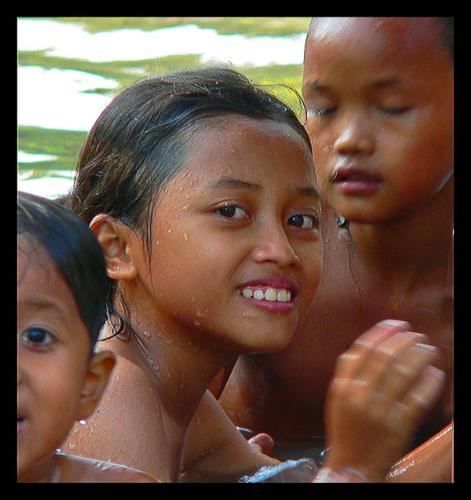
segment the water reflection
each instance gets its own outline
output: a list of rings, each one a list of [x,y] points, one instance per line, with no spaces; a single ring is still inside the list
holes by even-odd
[[[219,35],[216,30],[190,25],[179,26],[149,31],[134,29],[125,29],[105,32],[89,33],[76,24],[62,23],[53,21],[20,19],[18,23],[18,50],[48,50],[49,55],[70,58],[84,59],[95,62],[151,59],[170,55],[185,54],[200,54],[203,62],[212,61],[229,62],[235,65],[251,64],[257,66],[272,64],[302,64],[305,33],[280,37],[260,36],[248,37],[239,34],[229,35]]]
[[[214,29],[200,28],[194,24],[147,31],[129,29],[90,33],[80,27],[80,23],[69,23],[37,19],[18,19],[18,51],[45,50],[47,56],[79,59],[94,62],[142,60],[182,54],[199,54],[202,62],[260,66],[271,64],[302,64],[305,33],[287,36],[271,37],[267,36],[221,35]],[[61,130],[88,131],[102,111],[112,99],[112,90],[118,87],[118,82],[97,75],[75,70],[48,69],[38,66],[18,66],[18,125]],[[28,179],[28,172],[24,171],[18,178],[18,188],[49,197],[55,197],[68,191],[72,182],[70,176],[48,177]],[[45,160],[43,155],[30,155],[26,162]],[[94,93],[96,88],[110,89],[110,96]],[[24,156],[20,153],[17,160],[24,164]]]
[[[105,88],[114,89],[119,85],[116,81],[80,71],[72,70],[46,69],[36,66],[19,66],[18,71],[18,121],[20,125],[25,125],[64,130],[77,130],[88,131],[94,123],[102,109],[111,101],[111,97],[87,92],[96,88]]]

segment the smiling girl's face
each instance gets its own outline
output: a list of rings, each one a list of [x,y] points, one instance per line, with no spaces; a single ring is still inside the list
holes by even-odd
[[[453,174],[453,60],[448,48],[444,44],[439,22],[432,18],[320,18],[314,20],[306,41],[303,86],[303,95],[307,110],[307,128],[311,139],[319,189],[329,204],[351,221],[373,223],[390,220],[401,216],[427,202],[447,183]]]
[[[318,226],[320,216],[311,155],[305,143],[289,126],[266,120],[255,120],[234,115],[227,115],[195,135],[181,170],[169,183],[157,199],[152,230],[151,274],[148,265],[148,254],[143,250],[135,262],[144,287],[152,291],[158,322],[189,333],[193,341],[197,338],[209,349],[236,353],[280,350],[285,347],[291,338],[300,317],[309,305],[319,281],[321,250]]]

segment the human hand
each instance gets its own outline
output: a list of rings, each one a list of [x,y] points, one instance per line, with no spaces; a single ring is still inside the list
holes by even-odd
[[[333,379],[330,385],[326,403],[326,422],[327,440],[330,448],[324,466],[334,472],[354,471],[367,482],[382,482],[390,468],[402,455],[408,442],[429,408],[436,401],[443,386],[445,376],[444,372],[430,365],[438,353],[436,348],[426,343],[425,335],[409,331],[410,324],[398,321],[384,321],[377,324],[355,341],[351,348],[339,357]]]
[[[248,443],[253,447],[253,449],[260,453],[264,454],[268,456],[271,456],[274,446],[274,440],[269,434],[265,433],[260,433],[248,439]]]

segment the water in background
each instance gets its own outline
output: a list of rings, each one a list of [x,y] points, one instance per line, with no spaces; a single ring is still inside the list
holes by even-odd
[[[302,64],[305,34],[275,37],[265,36],[221,35],[215,30],[189,25],[166,28],[150,31],[128,29],[94,33],[90,33],[75,24],[43,20],[18,19],[18,49],[23,51],[30,50],[47,50],[48,55],[99,62],[147,59],[179,54],[199,54],[202,62],[217,62],[226,64],[262,66],[270,64]],[[100,113],[111,100],[111,96],[94,93],[93,88],[115,89],[118,85],[116,81],[86,72],[73,70],[48,69],[37,66],[18,66],[18,124],[52,129],[88,131]],[[18,177],[18,188],[49,197],[54,197],[67,192],[72,182],[71,173],[64,172],[56,177],[28,179],[27,172]],[[27,155],[19,150],[19,160],[32,163],[45,160],[43,155]]]

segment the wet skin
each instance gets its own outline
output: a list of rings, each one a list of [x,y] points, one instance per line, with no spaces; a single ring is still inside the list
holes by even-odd
[[[20,280],[18,286],[18,413],[21,418],[17,425],[18,459],[18,477],[59,447],[71,427],[79,411],[81,391],[87,367],[89,345],[88,334],[82,321],[71,293],[56,271],[50,258],[43,253],[39,255],[39,262],[43,265],[37,265],[32,258],[37,256],[23,247],[23,251],[18,251],[18,275]],[[45,305],[39,305],[41,300]]]
[[[126,296],[133,326],[139,337],[128,342],[115,339],[103,343],[117,354],[118,362],[101,405],[85,426],[77,426],[66,444],[76,453],[125,464],[151,473],[165,481],[176,481],[183,469],[188,479],[212,466],[213,478],[226,480],[255,471],[257,467],[272,462],[266,458],[260,461],[205,389],[217,371],[241,353],[280,350],[289,343],[299,320],[309,305],[320,275],[321,247],[318,228],[319,205],[315,189],[311,155],[306,144],[287,126],[235,116],[226,116],[213,126],[197,134],[181,169],[157,197],[154,213],[150,256],[139,235],[105,216],[97,216],[92,224],[105,251],[110,277],[118,280]],[[290,299],[262,301],[248,295],[269,289],[291,292]],[[185,432],[199,403],[198,417],[192,421],[188,442],[184,442]],[[234,461],[234,452],[246,458]]]
[[[76,420],[85,419],[92,413],[105,385],[115,360],[109,352],[103,352],[90,358],[90,337],[78,311],[74,297],[49,256],[41,249],[20,237],[18,241],[17,268],[18,283],[17,294],[17,343],[17,478],[19,482],[108,481],[146,480],[135,471],[129,473],[122,467],[112,465],[106,474],[99,473],[104,464],[75,460],[71,457],[63,458],[54,453],[60,447]]]
[[[303,92],[307,108],[307,128],[310,133],[319,188],[326,202],[322,212],[323,270],[319,288],[308,312],[301,322],[293,341],[283,352],[272,355],[245,356],[239,360],[220,400],[234,422],[257,432],[267,432],[280,441],[304,442],[308,449],[310,437],[324,434],[324,405],[326,392],[337,358],[359,335],[376,322],[389,317],[408,320],[416,331],[426,333],[432,343],[440,348],[441,357],[437,364],[451,376],[453,336],[452,266],[453,194],[453,62],[441,40],[438,25],[427,18],[417,24],[413,19],[365,19],[320,18],[307,38],[304,69]],[[452,416],[450,377],[447,390],[424,427],[425,436],[438,431]],[[338,227],[336,221],[339,212],[350,221],[348,229]]]

